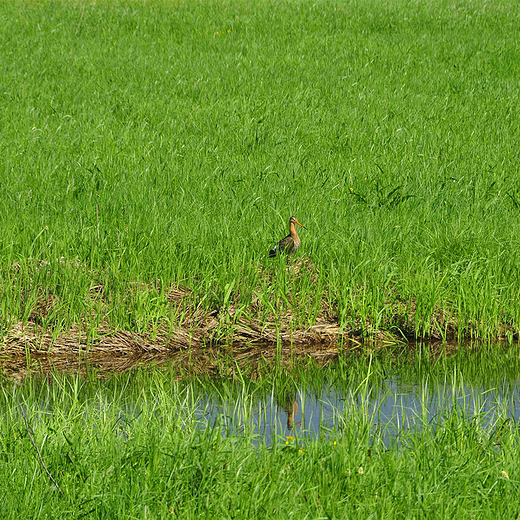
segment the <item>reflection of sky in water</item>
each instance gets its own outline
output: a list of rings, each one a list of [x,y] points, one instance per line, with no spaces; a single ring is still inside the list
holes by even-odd
[[[273,395],[266,398],[256,399],[250,396],[231,401],[216,400],[214,396],[199,398],[197,418],[203,426],[220,427],[223,435],[253,433],[269,442],[276,438],[290,436],[301,438],[323,436],[332,437],[350,424],[358,424],[362,415],[375,431],[379,431],[385,443],[411,430],[420,430],[425,425],[436,425],[442,423],[444,414],[452,410],[463,412],[468,419],[490,427],[500,418],[520,419],[520,387],[518,383],[507,382],[488,388],[453,384],[449,381],[430,387],[427,383],[417,384],[405,384],[396,379],[388,379],[376,389],[370,387],[359,389],[324,387],[320,394],[301,388],[281,401]]]

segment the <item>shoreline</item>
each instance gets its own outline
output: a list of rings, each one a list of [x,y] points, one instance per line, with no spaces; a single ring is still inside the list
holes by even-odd
[[[436,352],[449,352],[465,341],[516,341],[518,336],[509,330],[509,337],[504,333],[494,338],[473,338],[459,335],[454,320],[445,312],[445,338],[439,334],[417,337],[409,331],[399,335],[387,330],[374,330],[368,322],[364,328],[353,329],[342,328],[329,309],[322,309],[314,324],[308,328],[295,327],[291,313],[285,313],[277,323],[248,318],[242,313],[238,314],[232,304],[225,310],[202,311],[192,300],[191,292],[181,286],[172,286],[165,292],[168,302],[184,316],[180,325],[174,328],[161,325],[153,331],[139,332],[117,328],[105,322],[95,328],[86,324],[74,324],[69,328],[57,332],[50,327],[44,327],[42,321],[52,309],[52,298],[42,298],[37,313],[32,313],[28,322],[15,321],[0,339],[0,368],[8,374],[21,374],[21,378],[36,366],[45,373],[54,369],[67,371],[86,372],[90,366],[101,371],[114,373],[126,371],[144,363],[173,363],[181,373],[215,375],[239,370],[254,373],[262,363],[270,366],[275,363],[288,368],[296,362],[312,360],[320,366],[335,360],[342,354],[352,354],[364,349],[375,351],[399,347],[400,351],[411,349],[419,342],[433,344]],[[99,295],[103,292],[101,285],[92,289]]]

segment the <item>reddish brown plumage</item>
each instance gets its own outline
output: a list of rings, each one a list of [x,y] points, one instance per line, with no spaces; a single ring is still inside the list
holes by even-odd
[[[289,235],[288,235],[277,243],[274,248],[269,251],[269,256],[273,257],[279,254],[285,253],[286,254],[292,254],[297,250],[301,243],[301,241],[296,230],[296,224],[300,225],[301,227],[305,227],[300,223],[299,223],[296,217],[292,216],[289,221],[290,229]]]

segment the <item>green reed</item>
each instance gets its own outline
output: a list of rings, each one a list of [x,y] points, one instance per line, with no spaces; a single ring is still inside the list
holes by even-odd
[[[505,0],[421,3],[405,0],[393,2],[289,1],[164,2],[160,1],[71,2],[45,0],[34,2],[5,1],[0,5],[1,85],[0,179],[2,186],[0,254],[0,321],[27,319],[42,296],[52,293],[58,302],[43,324],[58,329],[83,319],[93,326],[104,320],[119,328],[148,329],[158,323],[178,320],[160,291],[137,295],[128,290],[131,282],[183,283],[194,290],[195,304],[208,308],[230,304],[257,317],[291,310],[299,327],[312,323],[325,300],[343,326],[361,328],[365,335],[378,328],[420,335],[446,335],[448,321],[467,337],[490,337],[517,332],[520,315],[518,255],[520,185],[517,179],[518,63],[518,22],[513,5]],[[267,250],[287,232],[287,220],[293,213],[306,225],[298,258],[307,258],[318,274],[303,271],[296,277],[285,272],[285,264],[266,259]],[[108,293],[105,306],[89,297],[91,288],[102,283]]]

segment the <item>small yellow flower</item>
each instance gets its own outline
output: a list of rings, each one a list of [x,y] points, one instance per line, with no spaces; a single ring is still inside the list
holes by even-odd
[[[294,436],[286,436],[286,439],[290,440],[294,439]]]
[[[285,441],[285,444],[288,445],[289,443],[289,441]]]
[[[349,188],[352,193],[354,190],[354,189],[355,188],[351,187]]]
[[[333,443],[335,447],[337,445],[337,441],[335,441]]]
[[[358,469],[358,474],[362,475],[364,472],[364,470],[362,466],[361,465]]]
[[[230,33],[231,31],[231,29],[227,29],[229,30],[226,32]]]
[[[301,449],[299,449],[299,453],[303,453],[303,450]]]

